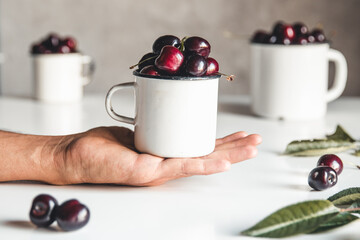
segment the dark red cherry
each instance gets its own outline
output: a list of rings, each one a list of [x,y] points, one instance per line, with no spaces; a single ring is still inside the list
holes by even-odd
[[[51,52],[56,52],[58,47],[60,43],[60,38],[57,34],[53,33],[50,33],[47,38],[42,42],[42,46],[43,44],[47,49],[53,51]]]
[[[156,39],[152,47],[153,51],[155,54],[159,54],[161,50],[164,46],[171,45],[169,46],[179,47],[181,42],[180,43],[180,39],[178,37],[171,35],[165,35]]]
[[[76,52],[77,44],[76,40],[72,37],[68,37],[64,38],[61,42],[62,45],[65,45],[69,47],[71,51],[72,52]]]
[[[267,43],[274,44],[278,42],[278,38],[274,35],[271,35],[268,39]]]
[[[88,222],[90,218],[90,212],[88,208],[77,200],[75,199],[71,199],[61,204],[58,208],[56,212],[56,220],[60,228],[65,231],[71,231],[79,229],[85,226]]]
[[[140,72],[142,74],[148,75],[159,76],[161,75],[154,65],[150,65],[146,66],[143,68],[142,69]]]
[[[58,203],[56,199],[53,197],[47,194],[40,194],[34,198],[32,204],[29,215],[32,223],[39,227],[45,227],[49,226],[54,222],[55,218],[56,208],[58,207]]]
[[[297,44],[299,44],[304,45],[308,43],[308,38],[305,36],[299,36],[301,37],[297,37],[294,43]]]
[[[178,72],[184,60],[184,57],[182,53],[178,48],[171,46],[166,46],[164,47],[163,47],[159,55],[155,60],[155,66],[159,69],[163,71],[168,74],[174,74]]]
[[[306,25],[304,23],[300,22],[297,22],[293,24],[293,28],[295,32],[295,34],[297,37],[308,34],[308,29]]]
[[[282,35],[284,30],[283,29],[285,25],[286,24],[282,21],[278,21],[274,24],[272,32],[272,35],[278,36]]]
[[[314,36],[316,42],[321,43],[325,42],[326,40],[326,39],[325,35],[321,29],[314,29],[311,33],[312,36]]]
[[[186,52],[191,53],[195,53],[202,56],[206,58],[209,56],[211,49],[211,47],[208,41],[203,38],[195,36],[194,37],[190,37],[186,39],[184,43],[185,49]]]
[[[315,43],[316,41],[315,37],[311,34],[309,34],[308,33],[307,38],[308,43]]]
[[[326,166],[320,166],[315,168],[310,172],[310,173],[308,177],[308,183],[313,189],[318,190],[324,190],[333,186],[337,183],[337,174],[333,168]]]
[[[206,59],[207,65],[207,69],[205,75],[213,75],[218,74],[219,70],[219,66],[218,62],[213,58],[209,57]]]
[[[56,53],[61,53],[65,54],[67,53],[71,53],[72,51],[69,46],[65,45],[60,45],[57,50]]]
[[[205,58],[204,57],[200,55],[194,54],[188,58],[185,64],[185,72],[190,75],[195,76],[201,76],[205,74],[207,70],[207,62]]]
[[[151,52],[146,54],[139,60],[138,66],[139,70],[140,70],[146,66],[153,65],[155,64],[155,60],[158,55],[159,54],[156,54]]]
[[[251,39],[251,42],[256,43],[268,43],[270,37],[268,33],[264,31],[260,30],[256,32],[255,32]]]
[[[337,155],[333,154],[326,154],[322,156],[318,159],[317,166],[327,166],[332,168],[336,171],[337,175],[340,175],[343,169],[343,163],[342,161]]]

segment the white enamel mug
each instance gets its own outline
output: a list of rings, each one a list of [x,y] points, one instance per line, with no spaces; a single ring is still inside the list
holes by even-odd
[[[67,53],[65,54],[36,54],[32,55],[35,92],[35,98],[41,101],[55,103],[63,103],[76,102],[81,100],[83,96],[83,87],[88,84],[91,80],[92,75],[94,71],[94,63],[91,57],[77,53]]]
[[[138,151],[147,153],[163,157],[194,157],[203,156],[211,153],[215,149],[216,133],[217,109],[219,76],[193,77],[171,77],[142,75],[135,71],[135,82],[124,83],[113,86],[109,91],[106,97],[106,109],[109,115],[114,119],[118,121],[131,124],[135,126],[134,134],[135,142],[135,146]],[[135,91],[135,118],[131,118],[120,115],[113,110],[111,100],[112,96],[115,92],[125,88],[133,88]]]
[[[311,120],[323,117],[326,113],[327,107],[327,103],[336,99],[341,95],[345,87],[347,79],[347,65],[345,57],[338,51],[330,48],[328,43],[301,45],[281,45],[259,44],[251,43],[251,85],[252,111],[257,115],[269,118],[289,120]],[[335,79],[332,87],[328,90],[328,77],[329,61],[335,62]]]

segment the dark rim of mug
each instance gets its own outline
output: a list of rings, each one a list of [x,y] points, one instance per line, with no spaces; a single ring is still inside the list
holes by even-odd
[[[181,80],[188,81],[205,80],[216,79],[221,77],[221,75],[219,73],[218,75],[202,76],[198,77],[194,76],[158,76],[141,74],[138,70],[133,71],[133,73],[136,76],[147,78],[149,78],[161,80]]]
[[[250,44],[253,45],[270,46],[280,46],[289,47],[298,46],[303,47],[310,46],[323,45],[327,44],[330,45],[330,41],[328,41],[320,43],[319,42],[303,44],[287,44],[289,45],[281,44],[275,44],[267,43],[263,43],[251,42],[250,40]]]

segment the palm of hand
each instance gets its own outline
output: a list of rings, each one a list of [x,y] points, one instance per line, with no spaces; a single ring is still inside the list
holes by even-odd
[[[66,152],[59,164],[67,183],[111,183],[136,186],[149,186],[158,185],[170,180],[195,175],[206,175],[220,172],[228,170],[231,164],[251,158],[256,155],[256,147],[261,141],[261,137],[257,135],[251,135],[247,136],[244,132],[239,132],[217,140],[215,151],[208,155],[203,157],[193,158],[163,158],[147,154],[139,153],[135,150],[133,132],[127,128],[117,127],[103,127],[93,129],[87,132],[72,136],[67,141],[65,148]]]

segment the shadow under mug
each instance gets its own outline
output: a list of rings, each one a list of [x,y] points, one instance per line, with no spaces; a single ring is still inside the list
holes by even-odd
[[[78,53],[67,53],[65,54],[38,54],[32,55],[35,90],[35,98],[41,101],[55,103],[61,103],[76,102],[81,100],[83,96],[83,87],[91,82],[91,78],[94,72],[94,64],[93,59],[89,56]]]
[[[172,77],[141,75],[134,70],[135,82],[124,83],[113,86],[109,91],[106,97],[106,109],[109,115],[114,119],[118,121],[134,125],[135,127],[134,134],[135,146],[138,151],[147,153],[163,157],[194,157],[203,156],[211,153],[215,149],[216,133],[217,109],[219,76],[193,77]],[[120,115],[113,110],[111,101],[113,94],[117,91],[126,88],[130,88],[134,89],[135,95],[135,118],[132,118]]]
[[[251,49],[251,107],[253,112],[260,116],[276,119],[293,120],[310,120],[323,117],[326,113],[327,103],[336,99],[341,95],[345,87],[347,79],[347,65],[345,57],[338,51],[330,48],[328,43],[301,45],[280,45],[258,44],[252,43],[250,47]],[[332,87],[328,90],[328,83],[329,61],[335,62],[335,79]]]

